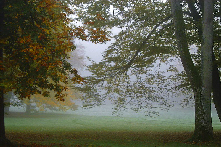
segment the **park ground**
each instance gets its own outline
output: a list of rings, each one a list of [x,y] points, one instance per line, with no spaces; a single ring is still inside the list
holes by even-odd
[[[71,146],[76,147],[169,147],[186,146],[184,147],[193,146],[210,146],[217,147],[221,146],[221,127],[220,123],[217,119],[213,120],[214,134],[214,141],[205,143],[191,143],[186,141],[192,136],[194,128],[194,120],[192,120],[188,117],[171,117],[170,119],[166,119],[166,117],[157,117],[153,118],[145,117],[130,117],[108,116],[95,116],[72,114],[60,114],[44,113],[42,114],[38,113],[26,115],[22,112],[13,112],[6,116],[5,120],[7,137],[14,143],[21,145],[19,146],[47,147],[49,146],[54,147],[58,146],[59,147]]]

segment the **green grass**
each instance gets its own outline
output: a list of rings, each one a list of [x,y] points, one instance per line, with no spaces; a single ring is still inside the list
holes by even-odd
[[[57,115],[51,114],[37,115],[39,114],[26,116],[20,113],[13,114],[5,117],[6,132],[7,136],[11,141],[19,143],[19,144],[35,146],[62,146],[89,147],[87,146],[96,147],[98,146],[103,147],[136,147],[175,146],[173,147],[182,146],[191,146],[185,143],[183,142],[190,137],[194,129],[194,122],[186,118],[175,119],[149,118],[142,117],[138,118],[132,117],[100,116],[91,116],[69,115],[63,115],[61,114]],[[214,121],[215,138],[219,138],[208,145],[217,146],[221,146],[221,142],[219,140],[221,136],[221,127],[220,122]],[[207,146],[208,144],[204,144],[203,146]]]

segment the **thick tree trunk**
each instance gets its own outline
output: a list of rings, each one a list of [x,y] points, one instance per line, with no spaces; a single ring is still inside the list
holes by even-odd
[[[205,7],[204,12],[205,10],[203,21],[203,37],[201,51],[201,72],[202,88],[195,95],[195,129],[193,137],[193,140],[206,141],[212,140],[213,136],[212,122],[211,113],[211,102],[212,82],[212,73],[213,69],[212,62],[212,58],[213,38],[213,2],[211,1],[206,1],[205,3]]]
[[[3,78],[4,72],[2,64],[3,66],[3,48],[1,42],[0,44],[0,146],[9,147],[13,146],[13,144],[8,140],[7,139],[5,135],[4,116],[4,93]],[[0,37],[4,37],[3,30],[4,32],[4,14],[3,7],[4,9],[5,0],[0,0]]]
[[[204,2],[204,6],[203,27],[203,34],[201,52],[201,75],[202,85],[201,89],[199,89],[195,95],[195,129],[193,137],[193,140],[205,141],[209,141],[213,139],[213,130],[212,126],[211,109],[211,102],[212,82],[212,73],[213,69],[212,62],[212,58],[213,38],[213,11],[214,5],[213,0],[210,1],[206,0]]]
[[[212,54],[213,64],[212,80],[213,94],[213,98],[216,110],[219,118],[221,123],[221,86],[219,72],[214,53]],[[191,14],[194,20],[196,26],[197,26],[199,38],[200,38],[201,43],[203,43],[203,33],[202,22],[201,24],[202,19],[194,5],[195,3],[195,1],[193,0],[186,0],[186,1],[191,12]],[[203,13],[204,4],[203,0],[201,0],[200,4],[202,8],[201,12],[202,11]]]
[[[3,85],[3,81],[2,76],[3,78],[4,73],[2,65],[0,67],[1,67],[0,72],[0,146],[3,146],[5,143],[6,138],[5,135],[4,116],[4,95],[3,91],[4,87]],[[0,29],[1,33],[0,35],[3,36],[3,32],[2,34],[4,23],[3,21],[4,15],[3,11],[2,13],[4,2],[4,0],[1,0],[0,3],[0,11],[1,9],[0,16]],[[0,64],[4,63],[3,62],[3,49],[0,43]]]
[[[210,97],[211,91],[211,87],[212,85],[211,80],[208,82],[204,80],[210,75],[210,79],[212,78],[212,74],[211,76],[212,70],[211,70],[204,75],[203,75],[202,80],[201,82],[201,77],[199,73],[196,69],[191,58],[189,51],[188,44],[185,32],[185,24],[184,22],[182,9],[180,4],[180,0],[171,0],[171,6],[173,18],[175,29],[175,33],[177,41],[179,54],[185,71],[186,71],[187,76],[195,95],[195,129],[194,134],[192,138],[192,141],[198,142],[199,141],[207,141],[212,139],[213,137],[213,133],[211,115],[211,101]],[[206,49],[212,49],[210,48],[212,47],[208,48]],[[205,71],[207,70],[203,70],[203,72]],[[206,67],[203,68],[206,69]],[[211,64],[210,67],[212,66]],[[210,88],[208,89],[205,88]]]
[[[209,141],[213,139],[213,134],[212,123],[210,102],[202,102],[203,100],[202,94],[200,89],[199,91],[194,93],[195,101],[195,128],[194,133],[191,139],[189,140],[197,142],[200,141]]]
[[[1,146],[6,138],[5,135],[4,118],[4,103],[3,90],[1,90],[0,95],[1,95],[0,98],[0,144]]]
[[[6,140],[5,132],[4,119],[4,99],[3,94],[4,96],[3,91],[1,88],[0,95],[0,146],[6,145],[5,144]]]
[[[221,86],[219,73],[217,65],[215,62],[215,58],[213,54],[213,69],[212,78],[213,94],[213,101],[215,105],[216,110],[220,121],[221,123]]]

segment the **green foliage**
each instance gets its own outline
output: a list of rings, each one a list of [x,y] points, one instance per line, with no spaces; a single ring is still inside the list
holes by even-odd
[[[133,110],[138,111],[141,109],[147,110],[146,115],[151,115],[156,113],[153,109],[157,102],[162,109],[173,106],[172,98],[179,96],[180,91],[186,91],[177,85],[187,81],[185,78],[178,78],[178,74],[181,75],[177,69],[176,71],[176,66],[170,65],[170,60],[175,60],[179,63],[179,58],[177,54],[176,44],[174,36],[174,31],[170,9],[170,4],[167,2],[163,2],[157,1],[153,2],[149,0],[145,1],[114,1],[111,0],[104,3],[104,9],[99,9],[107,24],[90,24],[94,27],[100,27],[100,25],[107,28],[118,27],[123,29],[116,35],[112,38],[116,41],[104,51],[102,61],[98,63],[93,62],[89,67],[89,71],[92,72],[93,77],[89,77],[86,80],[88,84],[83,90],[87,93],[84,100],[88,103],[93,103],[92,105],[100,104],[106,99],[111,100],[116,106],[115,111],[126,109],[126,105],[130,105]],[[79,19],[84,22],[95,21],[91,16],[95,15],[98,11],[94,10],[94,5],[99,5],[103,1],[95,2],[97,1],[91,2],[87,1],[86,5],[80,4]],[[154,71],[157,69],[164,69],[166,68],[168,72],[158,71]],[[110,12],[110,6],[113,7],[114,13]],[[173,76],[167,76],[170,74],[177,74]],[[90,93],[86,91],[91,90]]]
[[[92,76],[86,78],[87,86],[80,89],[86,93],[84,100],[87,106],[101,105],[107,99],[111,100],[115,106],[114,110],[118,111],[128,109],[127,104],[135,111],[142,109],[147,110],[147,115],[155,114],[153,106],[160,103],[159,107],[165,108],[173,106],[171,100],[176,98],[179,100],[181,94],[187,97],[182,100],[182,104],[186,106],[189,102],[193,102],[192,92],[192,88],[185,70],[176,69],[180,66],[172,65],[172,61],[181,65],[180,56],[177,45],[171,12],[171,7],[169,1],[165,2],[159,0],[132,1],[128,0],[118,1],[114,0],[100,1],[80,1],[74,4],[78,6],[78,19],[85,23],[94,21],[97,23],[90,23],[91,27],[113,28],[121,28],[121,31],[113,37],[114,42],[104,51],[102,61],[98,63],[92,61],[92,65],[87,67],[92,74]],[[183,13],[185,33],[187,38],[188,52],[191,56],[191,62],[193,62],[193,70],[200,73],[201,67],[201,58],[200,50],[202,39],[202,21],[203,13],[201,1],[181,1]],[[220,36],[220,1],[216,1],[214,8],[214,52],[217,64],[220,68],[220,40],[218,36]],[[104,19],[104,23],[99,23],[94,17],[97,13],[101,14]]]

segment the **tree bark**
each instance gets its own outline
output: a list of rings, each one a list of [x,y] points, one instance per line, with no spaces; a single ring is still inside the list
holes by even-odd
[[[221,88],[220,77],[218,68],[216,63],[214,62],[216,61],[213,53],[213,69],[212,78],[213,94],[213,101],[215,105],[216,110],[220,121],[221,123]]]
[[[195,101],[195,128],[194,133],[192,137],[191,139],[190,137],[190,141],[198,142],[201,141],[209,141],[213,139],[212,118],[211,120],[211,105],[207,104],[210,102],[202,102],[203,100],[202,93],[201,95],[201,90],[197,91],[199,92],[194,93]],[[207,105],[207,108],[204,108],[205,105]]]
[[[211,79],[209,82],[205,82],[204,79],[210,75],[210,80],[213,76],[209,74],[213,73],[211,69],[210,72],[206,72],[206,77],[204,74],[201,82],[201,77],[198,70],[195,67],[191,58],[188,46],[188,44],[185,32],[185,24],[184,22],[182,8],[180,4],[180,0],[171,0],[171,6],[174,24],[175,29],[176,41],[177,39],[178,50],[184,69],[185,70],[189,81],[194,92],[195,102],[195,129],[194,134],[191,140],[196,142],[201,141],[207,141],[212,139],[213,133],[211,116],[211,98],[209,102],[209,98],[211,96],[207,93],[211,92],[211,85],[212,87]],[[206,68],[207,67],[203,67],[203,73]],[[205,89],[205,88],[210,88],[206,90]],[[206,48],[206,46],[203,47]],[[211,49],[213,48],[208,48]]]
[[[0,95],[0,146],[4,145],[5,143],[6,138],[5,133],[4,118],[4,102],[3,91],[1,88]]]
[[[219,72],[215,57],[214,53],[212,53],[213,66],[212,79],[213,98],[213,99],[218,116],[221,123],[221,86]],[[192,18],[193,16],[194,22],[198,30],[199,40],[200,38],[201,44],[203,41],[203,33],[202,22],[201,24],[202,19],[194,5],[195,3],[195,1],[193,0],[186,0],[186,1],[188,4],[189,9],[190,9],[191,14]],[[204,6],[204,2],[202,0],[200,3],[202,6],[199,7],[203,10],[200,11],[202,12],[204,11],[202,7]]]
[[[212,58],[213,38],[213,8],[214,8],[213,4],[213,0],[209,1],[205,0],[207,1],[204,1],[204,6],[203,27],[203,34],[201,52],[201,65],[202,65],[201,69],[202,87],[201,92],[198,93],[201,94],[196,96],[195,100],[195,107],[196,111],[195,120],[196,127],[195,128],[193,139],[195,138],[199,140],[206,141],[212,140],[213,136],[212,122],[211,115],[211,102],[212,82],[212,69],[213,71],[212,62]]]
[[[180,0],[171,0],[171,7],[172,11],[173,19],[175,30],[175,34],[178,48],[178,52],[185,71],[186,73],[192,89],[194,90],[192,91],[198,91],[198,90],[201,86],[201,78],[199,72],[196,68],[192,60],[189,50],[189,48],[186,35],[185,32],[185,24],[184,22],[182,8],[180,4]]]
[[[195,128],[194,135],[193,137],[201,141],[208,141],[212,139],[213,137],[212,121],[211,114],[211,102],[212,82],[212,69],[213,71],[212,62],[212,58],[213,38],[213,12],[214,4],[213,0],[207,1],[209,0],[204,0],[204,6],[203,27],[203,35],[201,51],[201,74],[202,86],[201,90],[197,95],[195,99],[195,108],[196,112],[195,119]]]
[[[4,81],[3,77],[4,75],[3,62],[3,47],[1,42],[0,44],[0,146],[9,147],[10,147],[14,145],[6,138],[5,134],[4,117],[4,90],[3,79]],[[5,0],[0,0],[0,37],[4,37],[4,14],[3,7],[4,9]]]
[[[2,68],[3,62],[3,48],[1,47],[2,45],[0,44],[0,65],[1,63],[0,76],[1,76],[0,79],[0,144],[2,147],[5,143],[6,138],[5,134],[4,117],[4,97],[3,88],[4,90],[3,82],[3,78],[4,72]],[[1,0],[0,3],[0,11],[1,9],[0,16],[0,29],[1,33],[0,35],[3,36],[4,17],[4,12],[2,11],[4,7],[4,0]]]

